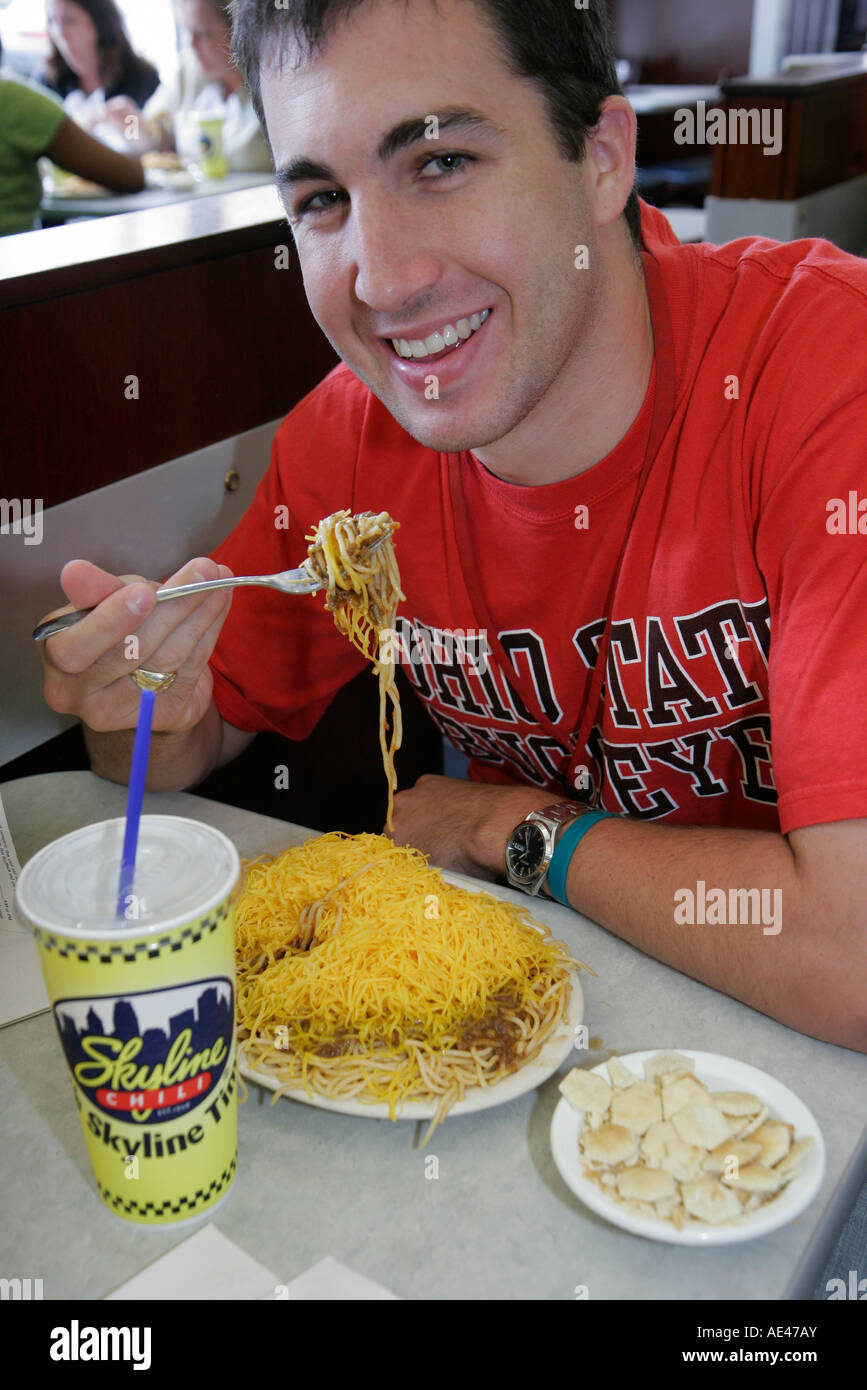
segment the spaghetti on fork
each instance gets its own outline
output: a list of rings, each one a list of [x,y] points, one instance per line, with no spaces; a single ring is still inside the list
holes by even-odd
[[[393,829],[393,800],[397,782],[393,759],[402,742],[402,721],[393,654],[393,643],[383,644],[380,634],[394,629],[398,605],[403,598],[392,536],[399,527],[385,512],[353,515],[342,509],[321,521],[308,536],[308,556],[301,567],[326,590],[325,607],[333,613],[335,624],[363,656],[372,663],[379,683],[380,705],[380,743],[388,787],[387,827]],[[387,731],[388,701],[391,705],[391,739]]]

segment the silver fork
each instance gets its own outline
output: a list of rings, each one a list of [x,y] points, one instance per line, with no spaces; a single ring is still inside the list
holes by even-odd
[[[297,595],[311,594],[326,586],[311,577],[305,568],[301,567],[267,576],[231,577],[156,590],[156,598],[158,602],[184,597],[212,590],[245,586],[258,586],[272,588],[288,594]],[[93,608],[69,612],[37,626],[32,635],[34,642],[40,642],[72,626],[92,612]]]

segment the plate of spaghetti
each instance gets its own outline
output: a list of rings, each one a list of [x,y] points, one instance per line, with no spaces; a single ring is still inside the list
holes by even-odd
[[[388,787],[387,827],[393,829],[393,800],[397,782],[393,758],[401,745],[402,722],[392,645],[383,635],[393,633],[399,602],[404,599],[392,536],[400,526],[386,513],[365,512],[355,515],[344,509],[320,521],[308,536],[308,555],[301,566],[325,591],[325,606],[333,615],[336,627],[372,665],[380,686],[380,744]],[[388,706],[391,710],[391,733],[388,732]]]
[[[420,851],[377,835],[346,835],[336,831],[250,865],[236,911],[239,1069],[242,1075],[282,1095],[322,1108],[367,1117],[431,1121],[424,1143],[446,1114],[460,1114],[502,1104],[542,1084],[568,1057],[584,1010],[578,960],[524,909],[490,893],[469,890],[470,881],[432,869]]]

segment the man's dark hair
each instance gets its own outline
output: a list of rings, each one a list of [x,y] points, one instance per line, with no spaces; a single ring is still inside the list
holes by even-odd
[[[602,104],[608,96],[620,94],[605,0],[589,0],[588,8],[580,9],[570,0],[473,0],[488,20],[499,39],[507,66],[518,76],[534,80],[546,100],[550,120],[563,154],[577,164],[585,157],[587,136],[599,122]],[[245,79],[264,131],[259,67],[263,45],[273,37],[296,40],[305,56],[313,56],[322,46],[330,29],[365,0],[288,0],[278,9],[271,0],[232,0],[234,58]],[[634,187],[623,211],[636,249],[641,244],[639,200]]]

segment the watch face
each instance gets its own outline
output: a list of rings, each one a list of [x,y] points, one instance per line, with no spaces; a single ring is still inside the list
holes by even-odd
[[[546,848],[546,838],[540,825],[524,822],[515,829],[507,846],[506,861],[509,872],[517,881],[532,881],[538,874],[545,858]]]

